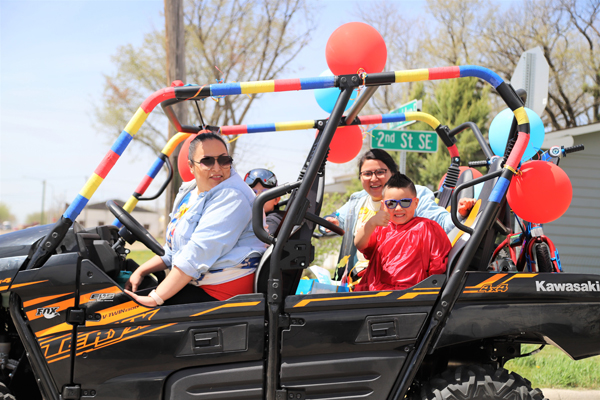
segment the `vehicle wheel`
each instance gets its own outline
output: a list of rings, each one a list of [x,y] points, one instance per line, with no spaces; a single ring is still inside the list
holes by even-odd
[[[554,269],[549,249],[547,244],[543,243],[539,243],[535,245],[535,252],[536,260],[538,268],[538,272],[554,272]]]
[[[532,389],[529,381],[515,373],[510,373],[503,368],[495,369],[491,366],[470,365],[451,368],[436,376],[420,387],[420,393],[415,393],[412,399],[427,400],[545,400],[542,392],[538,389]]]

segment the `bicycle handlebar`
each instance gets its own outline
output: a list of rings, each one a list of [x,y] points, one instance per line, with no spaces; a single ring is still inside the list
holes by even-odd
[[[468,162],[468,166],[471,167],[481,167],[488,166],[489,164],[487,160],[482,160],[480,161],[472,161]]]
[[[582,151],[586,148],[585,147],[583,144],[579,144],[571,147],[564,148],[563,151],[564,154],[567,154],[575,152]]]

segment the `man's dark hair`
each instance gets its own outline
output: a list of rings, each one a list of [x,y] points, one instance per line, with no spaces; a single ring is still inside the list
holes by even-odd
[[[360,159],[358,164],[359,168],[358,171],[360,177],[360,171],[361,173],[362,166],[366,160],[378,160],[383,162],[388,168],[392,175],[398,172],[398,168],[396,163],[390,154],[385,151],[381,149],[371,149],[364,154]]]
[[[415,198],[417,196],[416,189],[414,184],[410,178],[403,174],[396,172],[390,178],[384,186],[383,193],[385,193],[386,189],[391,188],[404,189],[408,189],[412,194]]]
[[[198,133],[197,135],[190,143],[188,154],[188,160],[193,162],[193,155],[199,143],[203,142],[207,140],[215,139],[220,141],[225,147],[228,154],[228,148],[226,143],[224,139],[219,135],[211,131],[205,130]]]

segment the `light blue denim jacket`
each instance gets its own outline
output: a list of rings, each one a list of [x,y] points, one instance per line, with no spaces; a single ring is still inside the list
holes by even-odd
[[[350,255],[348,263],[348,270],[351,270],[357,260],[357,250],[354,244],[354,232],[357,220],[357,216],[368,194],[365,190],[351,194],[349,201],[340,208],[336,212],[340,227],[346,231],[343,240],[339,256],[339,260],[348,255]],[[415,185],[419,202],[414,216],[430,219],[437,222],[448,233],[455,227],[451,219],[450,213],[436,203],[434,195],[432,191],[425,186]],[[336,271],[336,278],[340,280],[343,270]]]
[[[175,229],[172,240],[172,250],[165,244],[165,255],[161,257],[167,267],[176,266],[187,275],[196,279],[191,284],[200,285],[211,285],[225,283],[253,273],[256,268],[244,268],[243,260],[252,257],[260,257],[267,247],[254,234],[251,223],[252,205],[256,195],[232,167],[230,178],[206,192],[200,193],[199,198],[182,217]],[[182,185],[175,200],[172,215],[178,210],[180,203],[187,193],[196,189],[195,180]]]

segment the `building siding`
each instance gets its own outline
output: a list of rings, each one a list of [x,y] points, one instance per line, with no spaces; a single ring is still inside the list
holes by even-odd
[[[544,232],[555,244],[559,253],[564,272],[589,273],[600,274],[600,132],[573,137],[576,144],[585,144],[585,151],[571,154],[561,160],[560,165],[568,175],[573,187],[573,197],[570,207],[562,217],[555,221],[544,225]]]

